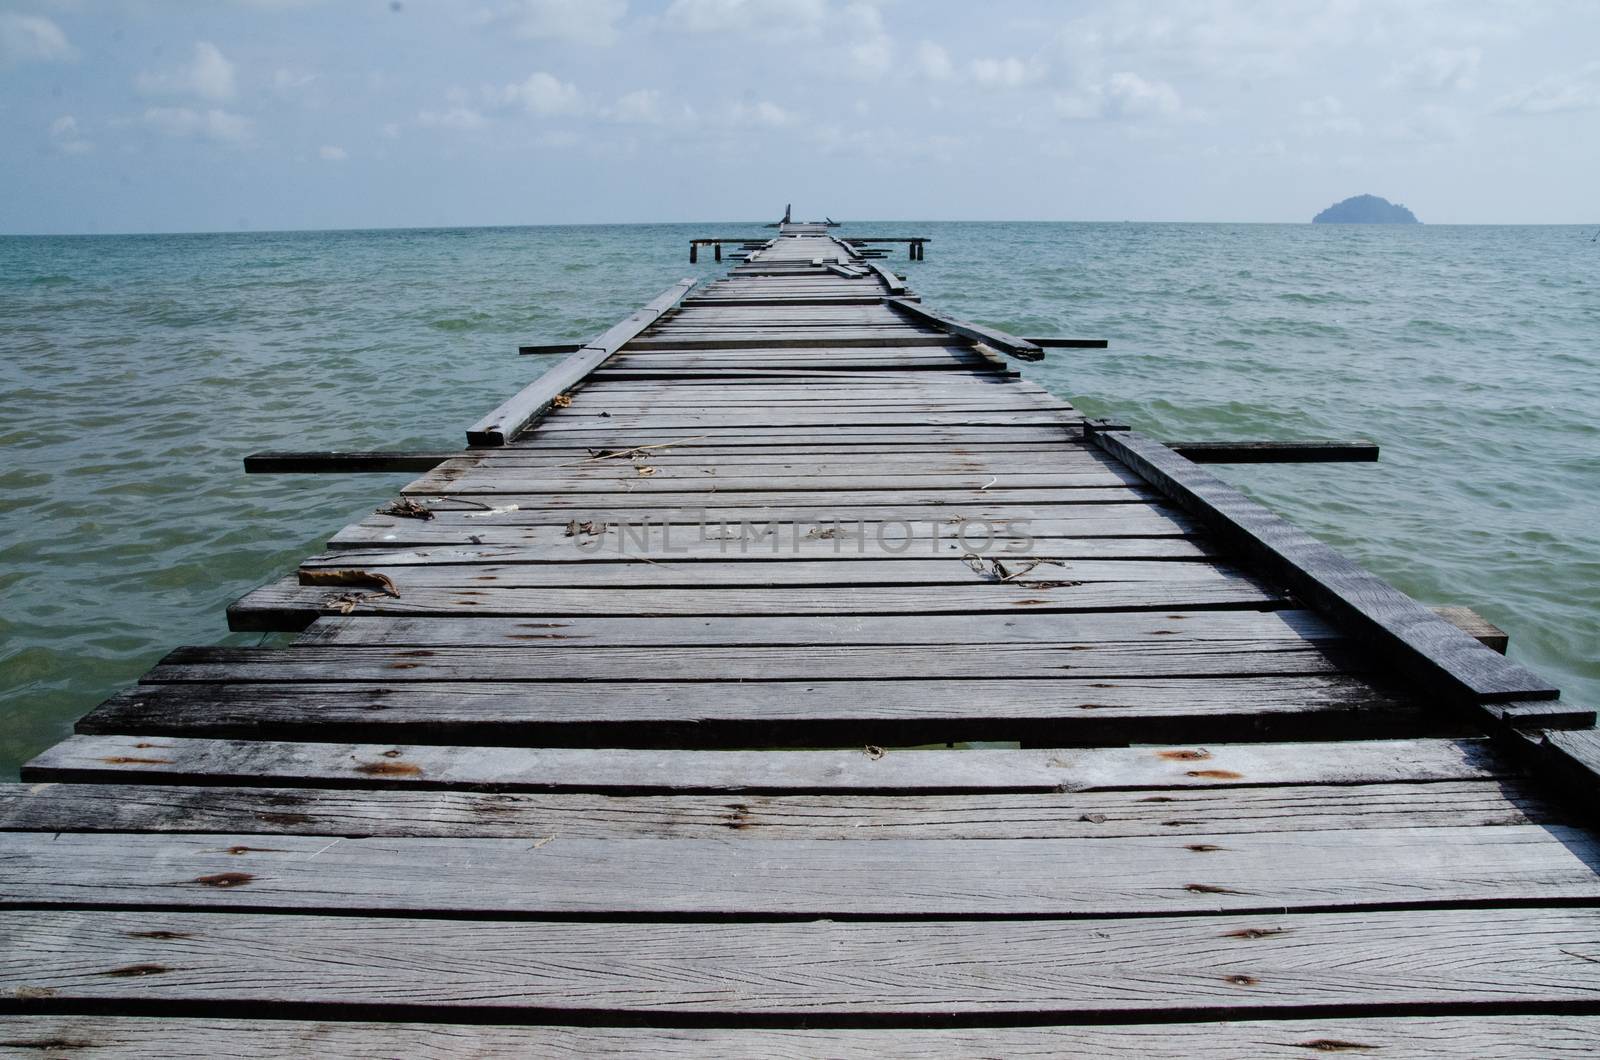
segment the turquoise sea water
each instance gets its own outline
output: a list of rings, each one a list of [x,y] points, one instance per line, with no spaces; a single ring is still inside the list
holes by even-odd
[[[285,571],[412,476],[244,476],[239,458],[258,449],[420,448],[460,444],[463,428],[549,362],[515,356],[519,342],[588,338],[679,278],[722,268],[685,263],[689,236],[762,234],[755,224],[0,239],[0,775],[68,732],[72,721],[178,644],[258,641],[225,633],[224,606],[244,591]],[[1600,247],[1580,228],[898,223],[849,225],[845,234],[931,235],[926,261],[890,260],[934,306],[1017,333],[1109,336],[1109,351],[1058,351],[1026,373],[1095,414],[1116,416],[1165,439],[1369,437],[1384,447],[1380,464],[1219,467],[1224,476],[1428,603],[1468,603],[1511,632],[1513,655],[1560,682],[1569,700],[1600,704]]]

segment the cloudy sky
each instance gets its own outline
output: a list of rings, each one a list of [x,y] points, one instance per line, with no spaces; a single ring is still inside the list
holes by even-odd
[[[767,219],[793,199],[798,213],[867,219],[1302,221],[1330,202],[1362,191],[1385,195],[1435,223],[1582,223],[1600,221],[1600,4],[1589,0],[1507,2],[1074,0],[1010,3],[846,0],[0,0],[0,232],[88,232]]]

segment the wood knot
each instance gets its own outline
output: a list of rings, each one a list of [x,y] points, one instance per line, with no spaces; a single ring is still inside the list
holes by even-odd
[[[1294,1043],[1295,1047],[1324,1052],[1353,1051],[1366,1051],[1379,1048],[1378,1046],[1344,1040],[1321,1038],[1298,1043]]]
[[[139,977],[169,972],[169,968],[161,965],[148,963],[130,965],[102,972],[96,974],[103,976],[122,978]]]
[[[1256,985],[1260,981],[1253,977],[1242,974],[1236,974],[1225,977],[1225,981],[1233,985],[1240,986],[1251,986]]]
[[[202,876],[195,878],[194,882],[210,887],[229,888],[240,886],[249,883],[255,878],[253,874],[241,872],[226,872],[217,874]]]

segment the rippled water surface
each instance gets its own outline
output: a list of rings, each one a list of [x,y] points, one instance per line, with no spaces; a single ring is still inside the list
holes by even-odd
[[[0,239],[0,773],[67,733],[73,720],[178,644],[257,641],[225,632],[224,605],[247,589],[280,574],[411,476],[248,476],[239,458],[256,449],[421,448],[460,443],[462,429],[543,366],[514,352],[520,342],[589,337],[681,277],[720,269],[684,262],[690,235],[760,234],[755,226],[699,225]],[[1600,249],[1581,228],[897,223],[850,225],[845,234],[932,235],[926,261],[892,260],[932,305],[1018,333],[1109,336],[1110,350],[1059,350],[1026,373],[1095,414],[1116,416],[1165,439],[1369,437],[1384,447],[1379,464],[1223,467],[1220,473],[1428,603],[1468,603],[1512,633],[1512,654],[1559,681],[1572,701],[1600,703],[1600,354]]]

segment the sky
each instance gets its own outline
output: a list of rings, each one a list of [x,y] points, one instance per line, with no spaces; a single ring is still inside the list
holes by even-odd
[[[1600,216],[1600,1],[1071,0],[1001,3],[905,0],[0,0],[0,234],[767,220],[793,201],[797,218],[1304,222],[1329,203],[1364,192],[1407,204],[1425,223],[1594,223]]]

